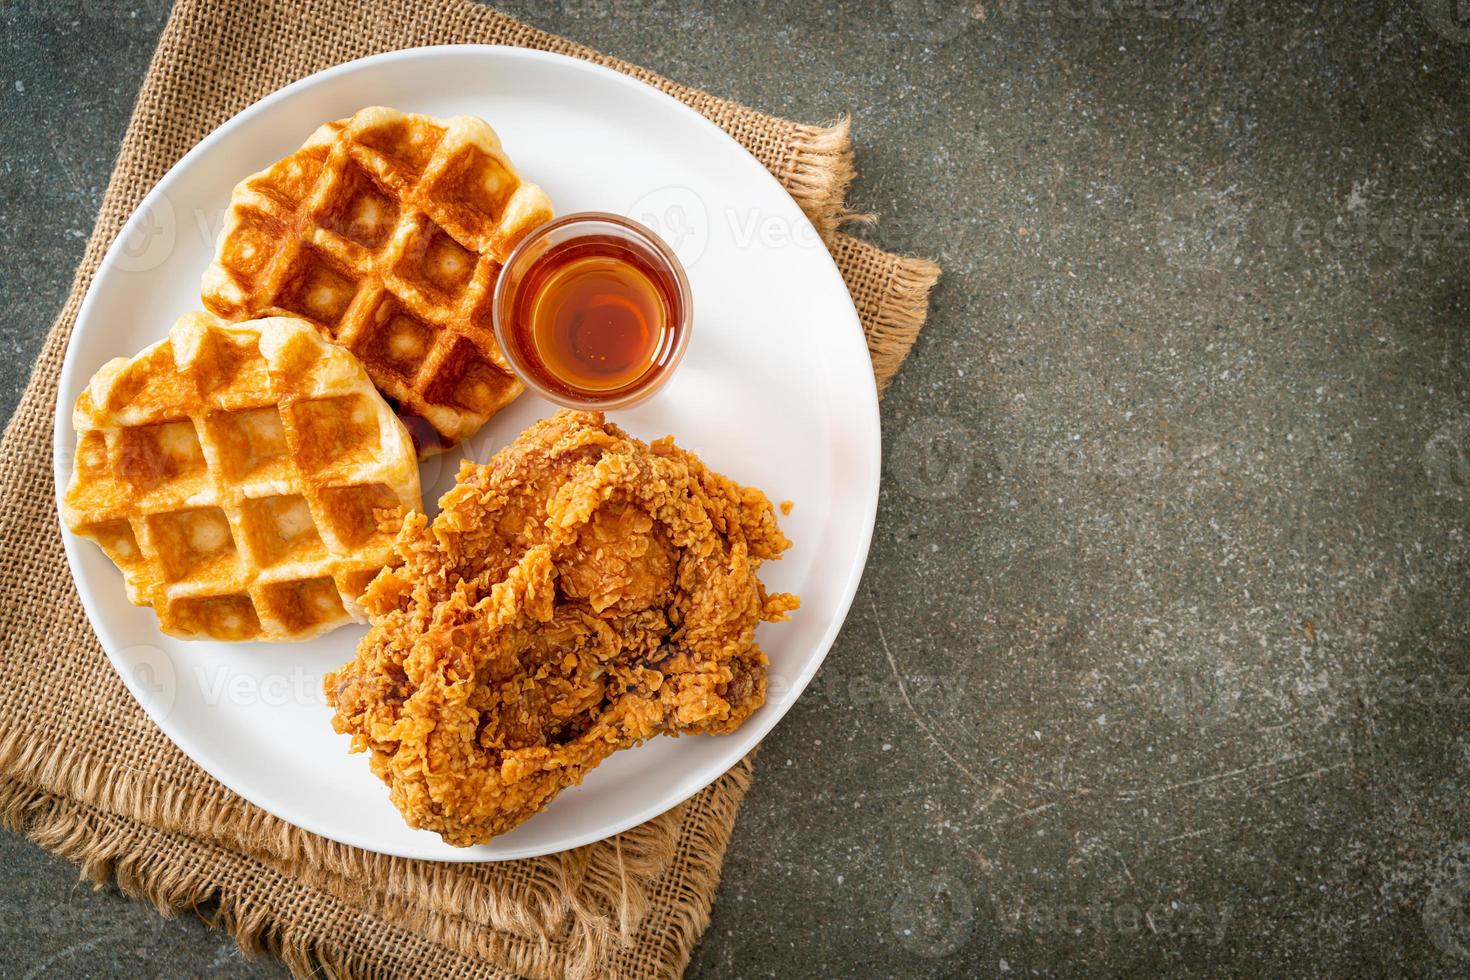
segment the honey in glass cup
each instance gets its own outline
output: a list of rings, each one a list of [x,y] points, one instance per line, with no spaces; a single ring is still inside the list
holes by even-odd
[[[576,408],[621,408],[640,402],[659,388],[676,366],[689,342],[692,312],[687,277],[671,249],[650,229],[617,215],[587,212],[569,215],[543,225],[521,242],[508,258],[496,286],[493,307],[495,334],[512,368],[527,386],[560,405]]]

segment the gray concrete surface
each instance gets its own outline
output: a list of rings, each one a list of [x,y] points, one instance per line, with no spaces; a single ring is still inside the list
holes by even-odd
[[[869,568],[855,608],[816,685],[769,739],[729,857],[714,921],[693,961],[691,976],[1200,974],[1225,976],[1470,974],[1470,594],[1466,581],[1470,502],[1470,20],[1455,2],[1243,4],[1209,0],[986,0],[973,4],[569,3],[510,6],[529,21],[769,111],[815,121],[852,111],[860,170],[852,202],[885,218],[865,233],[886,247],[936,256],[947,268],[928,327],[885,402],[886,479]],[[4,4],[3,341],[0,388],[8,412],[76,263],[164,11],[63,0],[56,7]],[[221,934],[76,883],[74,870],[14,836],[0,835],[0,973],[7,975],[279,975],[276,965],[241,961]]]

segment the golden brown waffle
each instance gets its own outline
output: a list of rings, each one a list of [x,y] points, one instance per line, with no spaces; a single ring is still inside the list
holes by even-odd
[[[398,407],[424,456],[469,436],[522,391],[493,336],[491,299],[500,268],[516,244],[531,230],[553,217],[549,200],[539,186],[523,181],[502,151],[497,134],[480,119],[458,116],[443,120],[368,107],[349,119],[323,125],[299,151],[237,185],[214,261],[203,278],[202,299],[208,309],[230,320],[282,314],[306,318],[361,359],[377,387]]]
[[[77,456],[61,511],[72,532],[95,541],[123,572],[130,602],[154,607],[164,633],[189,638],[280,641],[310,638],[363,615],[357,597],[392,555],[393,529],[380,529],[381,520],[422,508],[417,463],[409,435],[353,356],[322,339],[310,323],[277,317],[228,326],[197,312],[180,318],[167,337],[132,358],[115,358],[99,370],[76,403]]]

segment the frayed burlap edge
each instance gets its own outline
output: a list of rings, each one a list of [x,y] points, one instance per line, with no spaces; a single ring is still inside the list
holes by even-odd
[[[175,869],[118,852],[112,836],[73,837],[87,828],[87,811],[138,821],[160,832],[239,851],[260,864],[296,878],[348,906],[427,938],[464,955],[498,963],[527,976],[553,975],[549,960],[565,958],[572,975],[587,976],[633,942],[648,910],[646,888],[663,871],[676,852],[680,833],[698,834],[698,845],[685,850],[686,884],[706,901],[676,908],[677,950],[691,949],[705,927],[736,812],[752,778],[751,756],[740,762],[700,796],[614,838],[610,847],[601,842],[540,859],[549,874],[534,891],[535,903],[503,902],[477,911],[467,907],[455,876],[460,865],[416,862],[425,872],[404,875],[401,859],[357,849],[313,835],[225,794],[206,800],[182,794],[159,795],[146,779],[126,770],[110,771],[97,762],[34,743],[26,746],[13,734],[0,741],[0,773],[25,773],[28,778],[0,777],[0,822],[81,865],[93,882],[105,882],[94,872],[104,859],[127,857],[138,888],[163,912],[178,911],[184,904],[160,901]],[[253,922],[258,918],[223,887],[207,894],[232,922]],[[685,822],[690,806],[707,807],[705,819]],[[291,928],[277,921],[270,924],[288,940]],[[545,937],[555,937],[560,948],[554,957]],[[363,881],[377,882],[377,889],[362,889]]]
[[[831,251],[844,278],[862,323],[880,397],[911,349],[926,320],[930,294],[940,275],[940,266],[927,259],[893,255],[864,240],[840,234],[831,241]]]
[[[907,356],[926,320],[930,293],[937,282],[941,271],[937,263],[927,259],[909,257],[899,259],[894,266],[889,290],[892,301],[874,318],[865,334],[868,349],[875,368],[875,377],[880,395],[885,393],[898,368]]]
[[[850,139],[851,117],[845,116],[828,126],[797,126],[799,136],[783,169],[788,175],[783,184],[824,240],[830,244],[840,225],[847,221],[863,217],[847,210],[844,203],[847,190],[856,175],[853,150]]]
[[[209,880],[207,862],[186,866],[147,838],[174,838],[188,846],[228,852],[233,840],[220,841],[143,824],[123,815],[8,779],[0,779],[0,825],[24,834],[49,851],[80,865],[83,876],[100,889],[113,880],[126,895],[148,900],[165,916],[193,910],[212,925],[226,928],[247,957],[265,951],[282,960],[297,976],[394,976],[396,971],[352,953],[350,939],[313,933],[302,923],[275,915],[268,896],[242,887],[238,892]],[[364,913],[366,928],[381,928],[383,922],[464,959],[444,964],[460,976],[498,967],[529,977],[556,977],[564,966],[571,976],[629,975],[614,968],[632,939],[568,905],[567,914],[576,927],[566,939],[572,951],[554,950],[544,941],[527,940],[510,948],[493,944],[483,925],[460,915],[432,914],[403,899],[387,899],[361,887],[362,880],[348,869],[284,863],[265,855],[236,854],[236,859],[309,889],[322,901],[334,901]],[[740,802],[749,787],[752,771],[749,760],[741,760],[703,804],[707,811],[700,820],[686,822],[680,807],[634,830],[658,833],[659,841],[628,839],[628,847],[579,849],[568,855],[590,861],[587,876],[600,881],[597,891],[608,896],[638,892],[621,886],[622,876],[638,873],[656,846],[670,855],[681,831],[702,838],[685,852],[699,856],[687,864],[686,884],[695,894],[713,897]],[[681,973],[708,921],[712,901],[676,905],[665,944],[670,947],[672,976]],[[437,866],[450,875],[456,865]]]
[[[323,937],[300,925],[285,925],[271,907],[284,886],[297,901],[327,903],[335,899],[295,878],[276,874],[261,863],[250,880],[256,887],[224,888],[211,881],[208,873],[217,866],[204,860],[188,864],[177,861],[171,845],[180,842],[210,858],[209,847],[186,837],[172,840],[163,832],[55,795],[39,793],[12,783],[0,783],[0,823],[27,835],[45,849],[79,864],[82,875],[100,889],[113,882],[126,896],[149,901],[165,917],[192,910],[209,925],[225,929],[248,959],[265,953],[283,962],[298,977],[390,977],[404,975],[400,961],[351,951],[348,936]],[[445,950],[435,965],[437,975],[506,977],[485,963],[469,962]],[[394,937],[390,948],[410,948],[428,941],[408,931],[376,922],[373,927]],[[417,954],[435,956],[435,950],[416,949]],[[239,864],[248,861],[243,856],[231,855]]]

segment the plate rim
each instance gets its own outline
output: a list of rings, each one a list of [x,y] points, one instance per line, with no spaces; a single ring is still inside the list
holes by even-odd
[[[501,853],[484,853],[478,848],[464,848],[445,855],[379,844],[311,820],[299,821],[266,806],[200,758],[207,754],[190,738],[187,727],[171,723],[152,708],[104,635],[109,631],[78,571],[81,542],[62,521],[59,508],[66,488],[62,475],[72,428],[72,406],[64,402],[64,393],[85,390],[86,379],[78,379],[78,332],[99,301],[100,287],[134,225],[163,194],[161,189],[241,123],[267,113],[289,98],[338,76],[395,62],[457,54],[551,62],[591,75],[600,84],[616,84],[654,97],[719,138],[750,162],[791,205],[799,222],[816,237],[811,220],[776,177],[728,132],[680,100],[646,82],[603,65],[564,54],[503,44],[446,44],[397,49],[339,63],[296,80],[260,98],[221,123],[190,148],[150,187],[119,227],[91,277],[71,329],[58,375],[53,437],[53,473],[58,523],[73,584],[94,634],[114,670],[147,716],[190,760],[236,795],[292,826],[344,845],[391,856],[457,863],[477,863],[523,859],[557,853],[607,839],[670,811],[714,783],[752,751],[789,712],[824,662],[850,612],[867,565],[875,527],[883,462],[876,376],[869,375],[861,407],[867,419],[872,466],[858,511],[866,518],[856,530],[858,559],[846,573],[832,616],[816,642],[809,664],[795,677],[783,702],[762,721],[750,720],[720,739],[730,745],[728,765],[647,803],[634,812],[551,847],[528,846]],[[846,301],[840,308],[846,323],[833,329],[850,335],[842,342],[866,345],[861,319],[830,249],[823,243],[821,267],[834,279]],[[437,835],[424,831],[435,847],[443,843]]]

